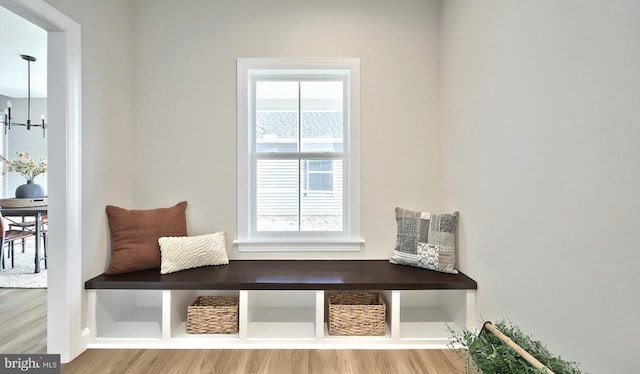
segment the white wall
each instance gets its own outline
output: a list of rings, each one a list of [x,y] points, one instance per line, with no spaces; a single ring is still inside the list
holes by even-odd
[[[595,373],[637,373],[637,337],[640,332],[636,319],[640,303],[636,287],[640,284],[638,228],[640,224],[640,167],[640,106],[638,102],[640,82],[640,3],[636,1],[481,1],[442,1],[442,135],[444,194],[448,210],[460,209],[460,268],[479,282],[479,310],[487,320],[506,317],[547,344],[552,351],[579,362],[584,370]]]
[[[9,130],[5,136],[5,141],[7,145],[6,157],[11,161],[17,158],[16,152],[27,152],[31,159],[38,160],[47,155],[47,137],[43,138],[41,128],[33,128],[27,131],[26,127],[16,126]],[[11,98],[12,104],[12,112],[13,122],[26,123],[27,117],[27,98]],[[47,114],[47,102],[46,98],[31,98],[31,120],[33,124],[37,124],[41,123],[41,114]],[[10,172],[4,176],[7,180],[7,186],[5,197],[10,198],[15,197],[15,191],[17,187],[25,183],[25,178],[15,172]],[[47,174],[43,174],[35,178],[35,183],[42,185],[46,194],[47,190]],[[0,107],[6,106],[6,99],[0,102]]]
[[[172,1],[97,1],[47,0],[51,5],[82,25],[83,272],[82,278],[87,279],[103,272],[109,257],[108,229],[104,208],[108,203],[136,209],[170,205],[184,199],[189,201],[188,215],[190,234],[226,230],[230,241],[235,237],[235,63],[237,57],[360,57],[362,61],[362,166],[362,196],[363,236],[369,243],[359,257],[388,258],[394,245],[395,233],[394,209],[396,205],[419,209],[436,209],[440,201],[439,187],[433,183],[439,165],[436,140],[437,96],[438,5],[417,0],[391,4],[385,1],[332,2],[321,5],[291,1],[263,3],[246,1],[228,2],[192,1],[187,3]],[[384,184],[388,179],[402,182]]]
[[[332,257],[389,258],[396,241],[394,207],[439,210],[441,201],[438,179],[439,159],[437,132],[437,111],[439,2],[417,0],[387,1],[298,1],[294,0],[262,1],[201,1],[134,0],[135,74],[135,203],[137,208],[168,206],[185,199],[190,203],[187,210],[189,234],[199,234],[221,230],[227,231],[229,246],[236,235],[236,59],[240,57],[357,57],[361,59],[362,234],[367,243],[362,253],[311,254],[306,257]],[[256,258],[270,255],[240,254],[233,250],[230,258]],[[300,254],[280,253],[273,257],[305,257]]]
[[[83,246],[82,251],[83,279],[88,279],[104,271],[110,248],[105,210],[107,204],[133,206],[133,194],[132,181],[134,177],[133,158],[133,95],[131,54],[133,47],[131,35],[132,27],[130,0],[92,1],[58,0],[46,0],[55,8],[82,25],[82,142]],[[56,131],[52,126],[48,131]]]

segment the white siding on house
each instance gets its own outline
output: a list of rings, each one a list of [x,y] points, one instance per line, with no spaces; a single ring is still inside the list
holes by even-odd
[[[257,216],[296,216],[298,212],[298,160],[259,160],[257,164]],[[301,199],[302,215],[342,215],[343,203],[343,170],[341,161],[334,161],[334,193],[315,192],[303,193]],[[306,186],[304,178],[301,185]],[[302,173],[303,179],[306,174]]]
[[[257,201],[256,206],[257,212],[257,216],[297,216],[298,212],[298,190],[299,186],[298,177],[298,160],[259,160],[257,163],[257,172],[256,189]]]

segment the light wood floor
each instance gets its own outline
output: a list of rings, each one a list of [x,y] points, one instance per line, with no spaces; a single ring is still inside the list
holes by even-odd
[[[448,374],[465,373],[464,360],[458,357],[458,353],[450,350],[88,350],[70,363],[62,366],[62,373],[123,374],[161,373],[186,374],[214,373],[229,374],[237,373],[242,374],[346,374],[350,373],[375,374],[428,374],[435,373]]]
[[[11,354],[28,354],[46,353],[47,305],[47,289],[10,289],[0,288],[0,353]]]

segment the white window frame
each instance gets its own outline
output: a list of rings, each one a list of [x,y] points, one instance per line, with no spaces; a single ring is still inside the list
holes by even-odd
[[[237,62],[237,236],[234,242],[240,252],[284,251],[289,252],[304,251],[359,251],[364,243],[360,233],[360,70],[360,60],[355,58],[322,59],[239,58]],[[253,172],[255,133],[251,121],[252,104],[251,99],[252,75],[271,74],[278,71],[289,74],[328,76],[337,72],[347,73],[349,78],[346,89],[348,94],[349,108],[345,122],[343,170],[343,194],[344,198],[343,213],[344,231],[338,232],[329,231],[323,232],[258,232],[255,228],[255,204],[252,200],[256,193]]]

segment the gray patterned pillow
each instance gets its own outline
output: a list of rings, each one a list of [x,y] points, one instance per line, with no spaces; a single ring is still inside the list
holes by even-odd
[[[396,207],[397,231],[397,244],[390,261],[394,264],[409,265],[447,273],[457,274],[459,272],[454,268],[455,260],[455,246],[454,239],[458,213],[438,215],[426,212],[416,212]]]

